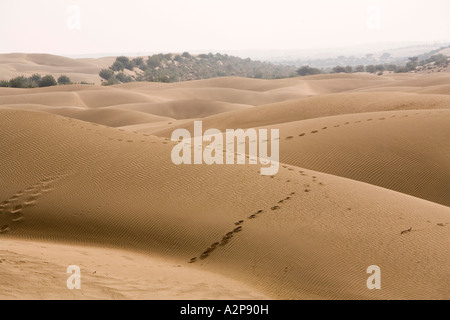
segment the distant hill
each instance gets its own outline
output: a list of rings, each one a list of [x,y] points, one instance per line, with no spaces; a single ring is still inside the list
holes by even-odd
[[[123,56],[117,57],[115,62],[111,65],[109,69],[102,69],[99,74],[105,80],[103,84],[106,85],[138,81],[165,82],[174,82],[206,79],[218,77],[233,76],[250,78],[267,79],[287,78],[296,75],[296,68],[293,66],[287,66],[277,65],[266,62],[254,61],[249,58],[245,59],[225,54],[206,54],[192,55],[185,51],[183,54],[158,54],[150,56],[145,59],[141,57],[135,58],[130,58]]]
[[[0,54],[0,81],[3,80],[7,81],[13,78],[22,76],[26,77],[30,77],[36,74],[47,75],[51,75],[56,78],[66,74],[72,81],[77,83],[84,82],[100,84],[101,80],[98,74],[102,68],[106,68],[114,62],[115,57],[108,57],[96,59],[89,58],[81,59],[75,59],[49,54],[18,53]]]

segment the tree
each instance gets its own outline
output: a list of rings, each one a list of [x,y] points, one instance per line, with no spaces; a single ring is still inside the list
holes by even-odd
[[[69,77],[65,75],[61,75],[57,80],[58,84],[61,85],[71,84],[71,81]]]
[[[385,66],[381,64],[377,65],[375,65],[375,70],[379,72],[381,72],[385,71]]]
[[[158,55],[149,56],[147,63],[148,67],[153,68],[159,67],[160,66],[163,59],[163,56],[158,54]]]
[[[337,66],[333,68],[332,72],[335,73],[343,73],[347,72],[347,69],[345,67],[341,66]]]
[[[364,65],[359,65],[355,67],[354,71],[357,72],[364,72],[365,70],[365,69]]]
[[[303,66],[296,71],[299,76],[303,76],[312,75],[320,74],[321,72],[321,70],[307,66]]]
[[[141,57],[136,57],[138,58],[134,58],[133,60],[136,66],[140,67],[145,65],[144,59]]]
[[[418,58],[417,56],[415,57],[409,57],[408,60],[409,60],[406,65],[406,69],[408,69],[410,71],[415,70],[418,65]]]
[[[353,71],[353,70],[352,66],[346,66],[345,68],[345,72],[348,73],[352,73]]]
[[[114,76],[114,72],[112,70],[108,69],[103,69],[99,72],[99,76],[104,79],[108,81],[109,80]]]
[[[37,83],[36,84],[36,86],[41,79],[42,78],[40,74],[33,74],[29,79],[33,82]]]
[[[190,56],[189,52],[183,52],[182,55],[184,58],[191,58],[191,54]]]
[[[125,67],[123,63],[119,61],[115,61],[111,67],[112,70],[115,71],[121,72],[122,71],[126,68]]]
[[[370,73],[375,73],[376,71],[376,69],[374,65],[367,65],[366,67],[366,71]]]
[[[133,78],[124,74],[125,73],[119,73],[115,76],[116,78],[116,79],[123,83],[133,82]]]
[[[13,88],[25,88],[26,86],[27,79],[23,76],[19,76],[14,78],[9,81],[9,86]]]
[[[130,62],[129,58],[125,56],[120,56],[116,58],[116,62],[117,61],[121,62],[124,66]]]
[[[57,81],[55,79],[52,75],[47,75],[43,77],[42,77],[39,82],[38,85],[40,87],[46,87],[53,86],[57,85]]]
[[[448,57],[442,54],[437,54],[439,55],[434,55],[429,58],[430,62],[434,62],[436,66],[448,65]]]

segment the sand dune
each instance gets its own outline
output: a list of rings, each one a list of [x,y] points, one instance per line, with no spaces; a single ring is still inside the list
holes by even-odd
[[[411,74],[382,76],[337,74],[268,81],[252,79],[224,78],[170,84],[150,83],[132,83],[109,87],[72,85],[35,89],[0,89],[0,209],[0,298],[63,299],[236,299],[449,299],[450,222],[449,165],[450,146],[448,76],[444,74],[423,75]],[[280,128],[280,171],[274,176],[261,176],[260,165],[173,165],[170,152],[176,143],[168,139],[175,128],[191,128],[193,120],[204,120],[204,128]],[[82,266],[83,288],[80,292],[65,288],[66,267],[73,264]],[[382,269],[382,290],[368,290],[366,268],[376,264]],[[38,65],[45,57],[12,56],[7,59],[22,59]],[[58,66],[70,63],[62,58]]]
[[[365,113],[328,117],[294,122],[268,127],[280,129],[280,153],[281,161],[288,164],[358,180],[422,198],[434,202],[450,206],[450,192],[448,185],[450,178],[450,132],[448,124],[450,123],[450,109],[443,110],[436,109],[432,110],[417,110]]]
[[[252,107],[248,105],[228,103],[219,101],[192,99],[183,100],[179,100],[156,103],[147,103],[125,104],[119,105],[116,107],[127,110],[131,110],[148,113],[165,117],[170,117],[176,119],[180,119],[201,118],[230,111],[245,109]]]
[[[292,166],[281,170],[275,178],[260,176],[256,166],[174,166],[170,160],[171,142],[158,138],[123,132],[79,121],[41,113],[5,109],[1,111],[1,156],[8,165],[2,167],[1,175],[5,183],[1,186],[3,223],[11,225],[7,237],[96,244],[140,250],[157,257],[167,257],[182,265],[232,278],[276,298],[448,298],[448,252],[442,249],[450,245],[450,238],[447,231],[450,211],[447,207],[370,185]],[[365,269],[375,262],[387,270],[383,280],[384,290],[377,292],[367,291]],[[236,232],[226,245],[218,247],[205,259],[192,264],[187,263],[236,227],[233,222],[244,220],[242,232]],[[415,231],[405,235],[400,232],[411,227]],[[247,218],[262,209],[256,219]],[[13,222],[13,216],[20,215],[24,218]],[[21,170],[32,165],[36,170]]]
[[[423,94],[396,92],[359,93],[345,93],[320,96],[255,107],[254,109],[245,109],[211,116],[203,119],[205,128],[217,128],[224,131],[228,128],[247,128],[264,126],[322,117],[372,111],[410,110],[425,109],[435,109],[439,108],[446,109],[450,107],[450,99],[447,95],[429,94]],[[154,134],[170,137],[173,128],[157,132]],[[184,125],[180,127],[193,131],[193,122]]]
[[[15,53],[11,54],[0,54],[0,80],[8,80],[19,75],[30,76],[35,73],[46,74],[51,74],[56,78],[63,74],[69,76],[73,82],[77,82],[86,81],[86,82],[100,84],[101,80],[98,74],[102,68],[108,68],[114,61],[115,57],[96,59],[74,59],[58,56],[46,54],[36,54]]]

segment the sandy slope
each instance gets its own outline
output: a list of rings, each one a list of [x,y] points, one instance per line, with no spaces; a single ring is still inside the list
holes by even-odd
[[[378,76],[366,75],[325,75],[269,81],[252,79],[224,78],[170,84],[152,83],[132,83],[109,87],[77,85],[35,89],[0,89],[0,242],[0,298],[65,298],[70,299],[121,298],[188,298],[379,299],[450,299],[450,246],[449,142],[450,98],[448,73],[426,75],[412,74]],[[168,139],[175,128],[191,128],[193,120],[204,120],[204,128],[280,128],[280,172],[273,177],[259,175],[260,165],[174,165],[169,157],[175,143]],[[83,65],[94,61],[71,61],[43,56],[12,55],[0,58],[42,65],[50,61],[59,67],[72,63],[74,69],[83,71]],[[76,292],[65,289],[66,269],[69,264],[81,265],[83,274],[83,290]],[[366,268],[374,263],[382,269],[382,290],[372,292],[366,288]],[[201,254],[206,251],[210,253],[201,260]]]
[[[292,166],[282,169],[274,178],[258,175],[259,166],[174,166],[170,160],[172,142],[42,113],[5,109],[0,111],[1,129],[0,156],[6,165],[1,168],[2,183],[0,193],[3,200],[2,225],[9,224],[9,230],[2,238],[43,239],[81,244],[88,243],[140,250],[162,259],[172,259],[178,264],[232,278],[276,298],[447,298],[450,291],[448,258],[450,211],[447,207],[374,186]],[[192,264],[187,263],[235,227],[234,222],[243,219],[243,231],[234,233],[229,242],[216,248],[207,258]],[[372,264],[380,265],[383,271],[383,291],[367,291],[365,269]],[[412,231],[404,234],[400,232],[411,227]],[[248,218],[260,210],[255,219]]]
[[[0,285],[2,289],[0,293],[0,299],[149,299],[153,300],[178,299],[210,299],[214,296],[218,299],[267,299],[268,297],[252,288],[234,280],[212,273],[191,268],[184,265],[174,263],[167,259],[145,255],[129,251],[107,248],[99,248],[87,246],[65,245],[40,241],[8,240],[3,239],[0,251]],[[67,290],[66,283],[68,278],[67,267],[72,265],[75,261],[81,269],[81,290]]]
[[[300,121],[267,127],[280,129],[281,142],[280,153],[281,161],[285,163],[362,181],[418,197],[450,207],[450,191],[448,187],[450,179],[450,109],[435,110],[416,110],[366,113],[327,117]]]

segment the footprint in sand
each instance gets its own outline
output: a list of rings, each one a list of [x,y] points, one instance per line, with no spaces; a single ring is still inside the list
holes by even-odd
[[[302,133],[298,135],[301,137],[305,136],[305,133]]]
[[[11,220],[12,222],[16,222],[20,221],[24,219],[24,215],[20,212],[18,212],[11,215]]]
[[[19,204],[20,205],[17,205],[13,206],[12,210],[11,211],[10,210],[11,214],[15,214],[19,213],[23,210],[23,206]]]
[[[41,188],[41,191],[45,193],[49,192],[53,190],[50,186],[45,186]]]
[[[34,205],[37,201],[37,196],[31,196],[27,198],[24,203],[25,206],[30,206]]]
[[[243,227],[241,226],[238,227],[233,230],[234,233],[241,232],[243,229]]]
[[[4,226],[0,226],[0,234],[2,234],[7,233],[10,229],[9,230],[9,225],[2,225]]]
[[[315,130],[310,132],[313,134],[319,132]]]

